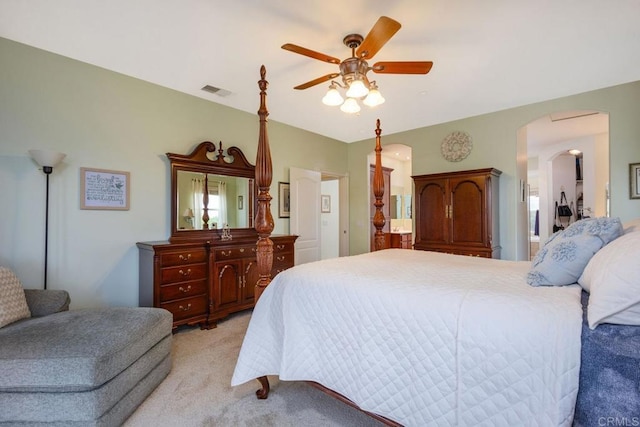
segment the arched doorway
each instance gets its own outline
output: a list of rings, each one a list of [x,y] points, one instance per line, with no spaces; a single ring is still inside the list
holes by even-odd
[[[608,216],[609,150],[609,114],[591,110],[572,110],[551,113],[529,123],[523,127],[526,137],[527,169],[525,190],[526,216],[526,233],[522,233],[528,240],[529,258],[535,255],[540,243],[545,241],[554,231],[554,223],[559,224],[559,218],[554,219],[556,211],[556,201],[560,202],[561,191],[565,193],[568,205],[572,206],[572,216],[562,220],[564,226],[585,216]]]

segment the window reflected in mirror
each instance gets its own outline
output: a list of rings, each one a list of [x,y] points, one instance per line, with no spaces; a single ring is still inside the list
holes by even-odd
[[[244,200],[252,200],[250,191],[253,187],[252,178],[236,177],[179,170],[177,174],[177,215],[178,221],[176,229],[181,230],[195,230],[222,229],[227,223],[229,228],[250,228],[249,211],[245,205]]]

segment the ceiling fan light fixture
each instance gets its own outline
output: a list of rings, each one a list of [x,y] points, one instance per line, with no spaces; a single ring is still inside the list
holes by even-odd
[[[379,105],[385,102],[385,100],[379,91],[377,85],[372,81],[371,87],[367,96],[363,101],[364,104],[370,107],[374,107]]]
[[[358,98],[366,96],[368,94],[369,90],[361,79],[354,79],[350,84],[348,89],[345,95],[350,98]]]
[[[343,104],[344,100],[337,89],[336,83],[332,82],[330,86],[328,91],[322,99],[323,104],[330,106],[337,106]]]
[[[359,112],[361,108],[360,107],[357,102],[354,98],[349,97],[346,100],[340,107],[341,111],[345,112],[346,113],[353,114]]]

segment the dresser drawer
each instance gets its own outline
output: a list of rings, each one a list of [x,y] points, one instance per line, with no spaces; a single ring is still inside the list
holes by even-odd
[[[201,279],[203,280],[181,282],[169,285],[160,286],[160,299],[161,303],[183,298],[191,297],[201,295],[206,293],[206,279]]]
[[[278,273],[290,268],[294,265],[294,257],[293,253],[289,253],[281,254],[274,253],[273,259],[272,270],[272,277]]]
[[[273,267],[284,266],[288,267],[293,265],[294,260],[293,259],[293,254],[289,253],[281,254],[274,253],[273,258]]]
[[[189,265],[165,268],[161,268],[161,285],[177,282],[189,281],[206,278],[206,264],[192,264]]]
[[[198,263],[202,263],[206,262],[207,258],[207,254],[205,250],[187,250],[179,252],[165,253],[160,254],[160,265],[163,267],[175,266]]]
[[[206,295],[196,297],[188,298],[160,304],[160,307],[168,310],[173,313],[174,322],[187,318],[207,313],[207,299]]]
[[[240,258],[255,257],[257,249],[255,244],[251,245],[240,246],[222,249],[214,249],[214,257],[216,261],[224,260],[229,259],[236,259]]]
[[[273,247],[274,256],[276,254],[288,252],[293,252],[294,250],[294,243],[292,242],[280,243],[282,242],[274,242]]]

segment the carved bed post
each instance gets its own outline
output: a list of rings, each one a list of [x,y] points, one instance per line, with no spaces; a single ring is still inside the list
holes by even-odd
[[[273,261],[273,242],[269,237],[274,228],[274,224],[270,206],[271,197],[269,191],[272,180],[272,163],[266,126],[268,113],[266,105],[266,90],[269,83],[265,80],[266,69],[263,64],[260,69],[261,78],[258,83],[260,90],[260,106],[258,111],[259,119],[259,134],[255,173],[256,183],[258,187],[258,203],[255,221],[255,228],[258,234],[257,249],[257,265],[259,278],[255,288],[255,299],[256,303],[264,290],[271,281],[271,272]],[[260,383],[261,389],[257,390],[256,394],[259,399],[267,399],[270,389],[268,378],[264,376],[257,379]]]
[[[382,149],[380,139],[381,131],[379,118],[376,122],[376,128],[375,165],[373,181],[373,191],[375,199],[374,205],[376,209],[373,219],[373,224],[376,229],[374,237],[374,250],[377,251],[385,248],[385,237],[382,230],[386,222],[382,209],[384,205],[383,199],[384,193],[384,181],[381,162],[381,153]]]
[[[274,224],[270,207],[271,197],[269,191],[272,180],[272,164],[267,131],[267,121],[268,111],[266,105],[266,90],[269,83],[265,80],[266,69],[263,64],[260,69],[261,78],[258,83],[260,90],[260,106],[258,111],[259,119],[259,135],[255,173],[256,183],[258,187],[258,203],[255,221],[255,228],[258,234],[257,249],[257,265],[259,278],[255,288],[255,301],[257,302],[260,296],[271,280],[271,272],[273,261],[273,243],[270,236],[274,228]]]

